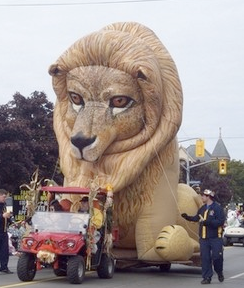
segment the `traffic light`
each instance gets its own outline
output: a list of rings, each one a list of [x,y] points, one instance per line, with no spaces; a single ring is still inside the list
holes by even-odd
[[[204,157],[205,148],[204,147],[204,140],[200,139],[196,140],[196,145],[195,156],[198,157]]]
[[[223,175],[227,174],[227,161],[225,160],[220,160],[219,163],[219,174]]]

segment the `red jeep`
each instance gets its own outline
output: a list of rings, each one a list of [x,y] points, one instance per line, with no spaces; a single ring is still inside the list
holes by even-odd
[[[17,268],[17,275],[21,281],[31,281],[35,278],[36,271],[48,266],[53,268],[54,274],[58,276],[67,276],[68,281],[73,284],[78,284],[82,283],[86,270],[96,270],[99,278],[112,278],[114,273],[114,261],[106,247],[105,240],[108,233],[108,221],[106,216],[102,227],[98,229],[94,229],[91,224],[91,212],[85,213],[80,212],[58,211],[50,211],[50,204],[42,211],[36,211],[32,218],[32,224],[31,231],[27,236],[22,239],[20,251],[21,255],[18,261]],[[89,189],[84,188],[68,187],[45,186],[40,189],[57,199],[62,194],[66,193],[71,194],[79,194],[83,196],[89,196]],[[103,206],[106,201],[106,195],[105,191],[100,191],[96,194],[96,198]]]

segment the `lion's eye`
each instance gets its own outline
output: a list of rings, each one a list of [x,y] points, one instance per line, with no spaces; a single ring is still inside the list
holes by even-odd
[[[79,94],[72,92],[69,93],[71,101],[76,105],[80,106],[84,106],[84,101],[82,97],[82,96],[79,95]]]
[[[110,104],[109,106],[113,108],[121,108],[130,107],[134,102],[134,100],[127,96],[114,96],[114,97],[110,99]]]

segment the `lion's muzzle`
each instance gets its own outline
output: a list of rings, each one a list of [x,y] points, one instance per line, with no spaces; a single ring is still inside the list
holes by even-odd
[[[92,144],[96,139],[96,137],[95,136],[90,138],[87,138],[82,135],[82,133],[78,133],[78,134],[72,137],[71,138],[71,143],[75,146],[80,150],[81,153],[83,149],[88,146]]]
[[[91,145],[95,142],[96,138],[96,136],[94,136],[90,138],[85,137],[81,132],[80,132],[75,135],[76,136],[71,137],[71,142],[73,145],[73,151],[76,157],[77,158],[81,159],[83,156],[83,149]],[[77,150],[78,148],[78,152]]]

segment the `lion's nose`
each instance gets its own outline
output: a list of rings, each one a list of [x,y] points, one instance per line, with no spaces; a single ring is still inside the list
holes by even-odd
[[[90,138],[84,137],[85,136],[81,133],[76,134],[75,136],[71,137],[71,143],[75,146],[82,152],[83,148],[87,147],[88,146],[93,143],[96,139],[96,137],[95,136]]]

